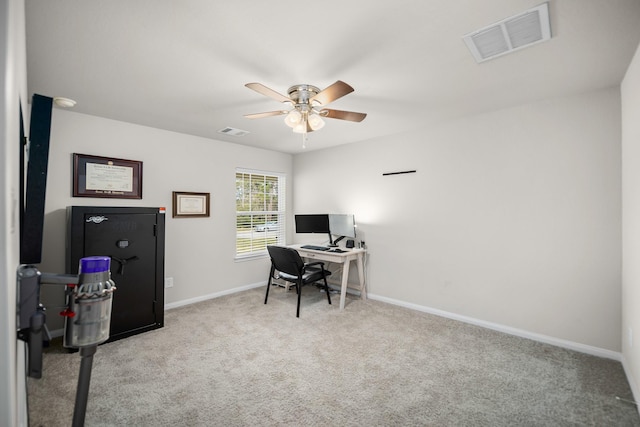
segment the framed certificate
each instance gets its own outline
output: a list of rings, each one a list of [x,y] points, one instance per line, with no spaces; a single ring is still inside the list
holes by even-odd
[[[210,193],[178,192],[173,191],[173,208],[172,217],[210,217]]]
[[[96,156],[73,153],[73,197],[117,198],[128,199],[142,199],[142,161],[137,161]]]

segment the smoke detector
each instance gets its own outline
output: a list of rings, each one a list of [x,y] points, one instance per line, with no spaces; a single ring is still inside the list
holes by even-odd
[[[54,96],[53,101],[57,106],[64,108],[71,108],[75,106],[76,105],[76,101],[75,100],[63,97],[55,97]]]
[[[519,50],[550,39],[551,33],[548,6],[548,2],[536,7],[465,35],[463,39],[474,57],[478,63]]]

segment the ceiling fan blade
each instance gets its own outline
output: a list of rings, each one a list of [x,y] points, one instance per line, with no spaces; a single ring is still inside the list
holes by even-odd
[[[321,105],[325,105],[338,99],[354,91],[353,87],[342,81],[338,80],[333,84],[323,90],[314,96],[309,100],[310,103],[314,101],[319,103]]]
[[[329,118],[345,120],[356,122],[361,122],[368,115],[365,113],[347,111],[331,109],[323,109],[319,111],[320,116]]]
[[[272,98],[280,102],[288,102],[292,103],[292,100],[288,97],[277,92],[265,86],[260,83],[246,83],[245,86],[261,94]]]
[[[288,111],[282,110],[277,110],[279,111],[274,111],[259,113],[250,114],[244,115],[244,117],[252,119],[267,117],[274,116],[283,115],[288,113]]]

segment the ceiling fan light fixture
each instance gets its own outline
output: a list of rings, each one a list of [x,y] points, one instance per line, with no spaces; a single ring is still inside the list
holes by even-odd
[[[289,112],[285,118],[285,123],[290,127],[294,128],[301,123],[302,118],[302,114],[296,109],[294,109]]]
[[[315,131],[320,129],[324,127],[325,123],[323,119],[317,114],[311,114],[308,119],[309,125],[310,128]]]
[[[292,129],[294,133],[296,133],[303,134],[307,132],[307,128],[306,123],[304,120],[299,123]]]

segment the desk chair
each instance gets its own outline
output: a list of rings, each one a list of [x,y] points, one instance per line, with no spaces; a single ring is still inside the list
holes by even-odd
[[[332,274],[330,271],[324,269],[324,262],[318,261],[319,262],[304,263],[298,252],[292,248],[276,246],[266,246],[272,262],[270,271],[264,304],[267,304],[272,279],[275,278],[276,271],[278,271],[278,277],[288,282],[295,284],[297,295],[297,308],[296,317],[299,317],[300,308],[301,286],[323,280],[324,282],[324,288],[327,295],[328,303],[331,304],[331,299],[326,277]]]

